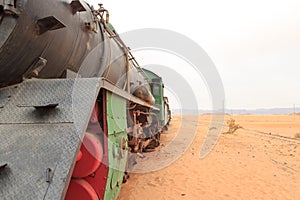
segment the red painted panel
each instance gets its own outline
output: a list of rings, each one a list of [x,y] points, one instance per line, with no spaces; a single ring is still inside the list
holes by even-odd
[[[102,97],[101,106],[99,106],[99,110],[100,116],[98,115],[101,121],[102,129],[103,130],[97,133],[101,133],[99,134],[103,136],[103,155],[102,162],[100,166],[93,176],[86,177],[85,180],[90,183],[90,184],[94,189],[98,195],[99,199],[104,199],[105,192],[106,188],[109,169],[108,166],[108,132],[107,128],[106,101],[106,95],[104,91],[101,95]]]
[[[72,179],[69,186],[67,194],[66,199],[69,200],[95,199],[95,193],[97,197],[96,200],[104,198],[106,188],[109,169],[108,167],[108,139],[106,107],[106,95],[104,91],[101,91],[100,95],[101,99],[101,104],[98,105],[98,102],[96,102],[87,130],[88,133],[84,139],[83,144],[81,147],[73,173]],[[74,177],[85,177],[82,179],[77,179]]]
[[[99,139],[95,135],[88,133],[87,132],[83,140],[80,151],[82,154],[81,159],[79,159],[76,163],[72,176],[74,178],[83,178],[88,176],[92,174],[98,169],[100,165],[102,160],[103,154],[102,146]]]
[[[69,185],[65,200],[99,200],[97,194],[91,185],[86,181],[82,179],[72,179]]]

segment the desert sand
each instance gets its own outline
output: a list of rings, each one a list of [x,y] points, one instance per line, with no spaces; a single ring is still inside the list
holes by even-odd
[[[174,162],[168,166],[157,171],[146,173],[132,173],[127,183],[123,184],[119,200],[162,199],[231,199],[283,199],[300,200],[300,139],[296,139],[295,135],[300,132],[300,116],[286,115],[227,115],[224,124],[223,132],[227,131],[228,127],[226,122],[230,119],[234,119],[236,123],[243,127],[232,134],[221,134],[217,144],[208,156],[202,159],[199,158],[199,153],[206,134],[211,127],[210,124],[211,115],[201,115],[197,121],[195,117],[190,116],[190,121],[188,125],[182,125],[182,117],[174,115],[168,131],[161,136],[161,149],[167,146],[173,139],[180,128],[188,135],[190,130],[196,130],[196,135],[192,143],[184,153]],[[153,161],[161,159],[167,159],[170,154],[166,154],[164,158],[151,158],[145,153],[145,158],[138,159],[138,163],[148,159],[154,159]]]

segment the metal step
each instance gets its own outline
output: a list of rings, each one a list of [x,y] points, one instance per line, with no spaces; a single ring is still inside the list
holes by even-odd
[[[100,79],[96,78],[80,79],[40,80],[28,80],[14,87],[0,89],[0,162],[3,166],[0,172],[0,193],[1,199],[56,199],[64,199],[75,162],[77,153],[80,147],[82,138],[87,126],[91,112],[100,89]],[[57,105],[48,107],[47,105]]]

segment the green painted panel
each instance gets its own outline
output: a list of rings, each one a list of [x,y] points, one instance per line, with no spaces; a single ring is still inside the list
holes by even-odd
[[[107,107],[108,127],[108,134],[110,135],[116,133],[124,131],[127,127],[126,114],[126,100],[114,94],[110,93],[108,93],[107,96]]]
[[[154,83],[150,83],[151,90],[153,97],[154,95],[155,101],[155,107],[159,108],[161,110],[158,113],[158,117],[161,122],[164,123],[164,119],[165,113],[164,109],[163,92],[163,88],[162,84]]]
[[[160,82],[162,82],[162,78],[153,72],[149,70],[143,68],[142,70],[143,70],[146,75],[150,80],[155,79],[160,79]]]
[[[109,165],[109,170],[107,183],[106,187],[105,198],[109,200],[117,198],[121,189],[125,167],[127,160],[127,148],[128,150],[127,142],[128,142],[126,130],[127,129],[126,110],[126,100],[120,97],[109,92],[107,92],[107,119],[108,133]],[[123,150],[123,143],[125,146],[125,150]]]
[[[162,78],[150,70],[144,69],[143,70],[149,80],[149,82],[151,89],[152,94],[155,99],[155,107],[159,108],[160,110],[158,114],[158,117],[161,122],[161,124],[165,124],[165,113],[163,97],[164,96],[163,89],[164,91],[163,85]]]

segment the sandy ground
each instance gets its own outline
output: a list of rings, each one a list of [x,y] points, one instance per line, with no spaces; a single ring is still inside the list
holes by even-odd
[[[189,133],[196,130],[196,135],[192,143],[184,153],[178,151],[181,145],[180,141],[186,141],[188,138],[181,138],[171,150],[177,154],[182,155],[176,161],[161,170],[147,173],[132,174],[127,183],[123,184],[119,200],[136,199],[153,199],[157,200],[164,199],[256,199],[289,199],[300,200],[300,139],[294,139],[295,133],[300,133],[300,116],[284,115],[250,115],[226,116],[225,125],[227,120],[231,118],[235,119],[237,124],[241,125],[244,128],[238,130],[233,134],[222,134],[219,139],[218,143],[209,155],[202,159],[199,158],[199,153],[206,134],[211,127],[210,122],[211,115],[201,115],[199,118],[191,116],[185,116],[189,123],[184,125],[181,116],[174,116],[168,132],[162,135],[162,145],[160,151],[162,152],[175,137],[179,130],[185,132],[185,135],[189,135]],[[171,156],[170,152],[156,157],[151,155],[145,154],[146,158],[140,159],[138,163],[145,162],[148,166],[147,161],[152,160],[152,163],[167,160]],[[224,126],[223,132],[228,131],[228,127]]]

